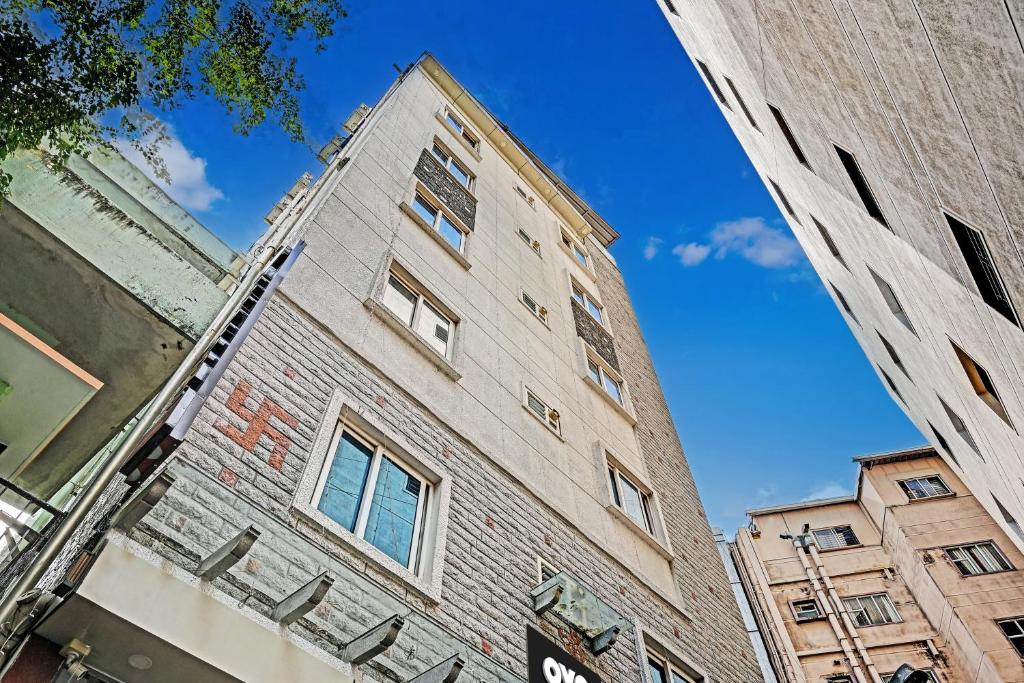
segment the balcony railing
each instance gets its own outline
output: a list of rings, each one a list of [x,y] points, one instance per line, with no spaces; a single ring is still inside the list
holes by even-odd
[[[35,555],[35,551],[45,542],[56,525],[64,515],[61,511],[7,480],[0,477],[0,594],[20,573],[22,564]]]

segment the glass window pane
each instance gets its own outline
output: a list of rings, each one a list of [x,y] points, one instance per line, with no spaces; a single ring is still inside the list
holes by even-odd
[[[364,538],[387,555],[404,566],[408,566],[415,531],[416,513],[423,483],[386,457],[382,457],[368,516]]]
[[[690,678],[682,676],[682,675],[674,671],[673,670],[672,674],[672,683],[692,683]]]
[[[539,417],[546,419],[547,409],[545,405],[535,396],[531,393],[528,393],[527,400],[528,407],[536,413]]]
[[[383,297],[383,303],[407,325],[411,325],[417,299],[416,295],[397,279],[394,275],[390,275]]]
[[[582,291],[577,286],[573,285],[572,288],[572,298],[582,305],[584,304],[584,295]]]
[[[616,480],[615,472],[613,468],[609,467],[608,471],[614,505],[621,507],[621,501]]]
[[[437,216],[438,211],[428,203],[418,194],[417,194],[414,200],[414,209],[419,216],[430,225],[433,226]]]
[[[573,252],[577,260],[582,266],[587,267],[588,263],[587,256],[577,245],[573,244]]]
[[[468,172],[459,165],[456,161],[453,160],[449,166],[449,170],[462,185],[468,188],[470,184],[471,177]]]
[[[621,388],[618,382],[613,379],[606,374],[603,377],[605,390],[618,402],[622,404]]]
[[[434,144],[432,151],[435,156],[443,165],[447,166],[450,158],[441,148]]]
[[[417,325],[417,331],[424,339],[429,344],[443,356],[447,355],[451,326],[451,322],[432,306],[425,301]]]
[[[667,679],[664,667],[653,660],[649,660],[650,676],[652,683],[669,683]]]
[[[440,233],[448,243],[461,252],[463,243],[464,234],[442,213],[438,227]]]
[[[587,309],[594,318],[599,322],[603,322],[602,309],[595,304],[588,296],[586,299],[586,305]]]
[[[587,361],[588,367],[588,371],[591,378],[600,385],[601,383],[601,373],[600,369],[596,363],[592,360],[588,358]]]
[[[372,450],[347,433],[343,433],[339,441],[317,508],[347,530],[353,531],[364,491],[373,454]]]
[[[446,112],[446,117],[447,121],[457,130],[461,133],[463,130],[463,126],[450,112]]]
[[[627,479],[620,474],[621,494],[623,505],[623,509],[631,519],[643,528],[647,529],[647,524],[640,492],[638,488]]]

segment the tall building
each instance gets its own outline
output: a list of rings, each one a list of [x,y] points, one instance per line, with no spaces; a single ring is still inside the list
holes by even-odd
[[[119,681],[455,681],[555,683],[761,681],[761,675],[618,267],[607,249],[618,235],[428,54],[407,69],[372,108],[361,108],[345,125],[352,134],[325,147],[326,171],[287,203],[302,236],[248,309],[259,316],[180,448],[114,518],[102,542],[83,545],[51,583],[73,587],[38,627],[11,670],[22,677],[36,661],[67,662]]]
[[[1011,530],[1024,515],[1024,443],[1019,432],[1024,425],[1024,342],[1018,308],[1024,301],[1024,276],[1020,244],[1024,237],[1024,48],[1024,7],[1019,3],[933,0],[760,2],[657,0],[662,11],[870,360],[888,391],[1004,529]]]
[[[885,683],[902,663],[925,670],[935,683],[1024,681],[1024,555],[964,484],[957,471],[929,447],[854,458],[859,465],[856,493],[852,496],[751,510],[749,527],[739,530],[731,551],[779,680],[788,683]]]

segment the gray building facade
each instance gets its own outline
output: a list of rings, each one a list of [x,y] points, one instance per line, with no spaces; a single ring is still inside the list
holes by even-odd
[[[607,249],[617,234],[480,104],[429,54],[407,69],[365,117],[301,198],[299,228],[305,245],[165,471],[174,483],[130,523],[115,523],[78,589],[39,628],[34,652],[78,638],[92,647],[85,661],[101,680],[283,681],[455,681],[527,681],[527,627],[534,627],[606,681],[753,683],[762,677],[619,270]],[[230,566],[218,547],[239,558]]]
[[[988,510],[1020,542],[1019,522],[1024,514],[1024,446],[1019,431],[1024,422],[1024,342],[1018,308],[1024,300],[1021,242],[1024,234],[1024,52],[1021,41],[1024,7],[1021,3],[929,0],[757,2],[659,0],[658,4],[808,256],[891,395]]]

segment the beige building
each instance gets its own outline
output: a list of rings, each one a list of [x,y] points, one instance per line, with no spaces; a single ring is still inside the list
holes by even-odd
[[[1024,298],[1024,193],[1021,189],[1024,172],[1024,3],[974,0],[801,1],[657,0],[666,18],[837,305],[888,390],[921,431],[985,507],[1007,531],[1024,515],[1024,384],[1024,337],[1019,322]]]
[[[884,682],[903,663],[929,670],[936,683],[1024,681],[1024,556],[945,460],[928,447],[860,457],[856,493],[850,497],[798,503],[748,511],[750,526],[739,531],[731,551],[779,680],[794,683]]]

